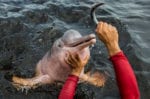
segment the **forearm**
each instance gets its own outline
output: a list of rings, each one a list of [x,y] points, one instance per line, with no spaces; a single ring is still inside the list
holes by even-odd
[[[78,76],[73,75],[69,75],[61,91],[59,95],[59,98],[57,99],[73,99],[74,97],[75,92],[77,85],[78,80],[79,80]]]
[[[133,71],[126,57],[121,50],[120,52],[115,55],[111,56],[110,60],[112,61],[114,68],[116,76],[117,83],[120,91],[121,99],[139,99],[140,95],[136,79]]]

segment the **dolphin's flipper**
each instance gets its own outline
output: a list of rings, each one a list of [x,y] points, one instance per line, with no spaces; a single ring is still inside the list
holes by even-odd
[[[93,85],[100,87],[104,86],[104,85],[106,81],[106,76],[104,74],[97,72],[96,72],[92,74],[91,75],[89,71],[88,73],[84,74],[81,75],[80,80],[82,82],[86,82]]]
[[[15,76],[13,76],[12,80],[13,82],[12,83],[17,89],[18,90],[25,91],[27,93],[28,90],[30,89],[34,89],[40,86],[41,85],[46,84],[51,82],[49,76],[47,75],[41,75],[43,76],[38,76],[31,78],[22,78]]]
[[[95,13],[96,8],[104,4],[105,3],[97,3],[99,4],[95,4],[91,9],[90,15],[92,20],[93,20],[96,25],[97,25],[99,21],[97,19]]]

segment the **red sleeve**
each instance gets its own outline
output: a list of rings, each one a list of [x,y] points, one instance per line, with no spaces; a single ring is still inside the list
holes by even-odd
[[[59,95],[59,98],[57,99],[73,99],[74,97],[75,92],[77,85],[77,83],[79,79],[77,76],[73,75],[69,75],[61,91]]]
[[[112,61],[114,68],[116,76],[116,78],[119,89],[121,97],[121,99],[140,99],[140,94],[137,83],[134,73],[126,57],[122,51],[120,52],[115,55],[111,57],[110,58],[111,62]]]

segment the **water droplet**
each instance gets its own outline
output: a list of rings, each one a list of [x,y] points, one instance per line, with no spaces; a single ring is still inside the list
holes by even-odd
[[[102,54],[102,52],[100,51],[97,53]]]

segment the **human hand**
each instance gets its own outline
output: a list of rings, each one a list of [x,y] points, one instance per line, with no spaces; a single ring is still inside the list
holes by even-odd
[[[119,52],[120,50],[121,52],[118,42],[118,38],[119,38],[117,29],[113,26],[110,24],[103,22],[99,22],[96,29],[96,32],[100,40],[104,43],[108,50],[110,56],[112,56]]]
[[[68,54],[66,58],[65,59],[66,63],[70,65],[72,69],[71,75],[72,74],[73,75],[79,76],[81,74],[82,70],[87,63],[89,59],[88,55],[87,57],[86,55],[85,59],[82,60],[79,55],[78,53],[74,54],[74,55],[69,52],[68,53]]]

